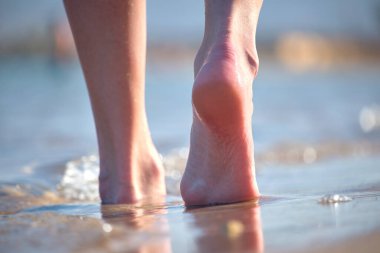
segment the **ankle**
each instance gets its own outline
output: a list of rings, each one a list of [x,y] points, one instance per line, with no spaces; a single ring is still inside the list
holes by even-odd
[[[148,143],[136,143],[129,149],[116,152],[120,154],[120,156],[101,156],[100,163],[99,186],[99,190],[102,201],[104,204],[119,203],[135,203],[137,201],[155,194],[162,195],[166,193],[162,184],[164,180],[164,169],[159,155],[153,145]]]
[[[245,77],[249,77],[251,83],[258,73],[259,65],[259,58],[257,53],[255,41],[237,36],[234,32],[225,31],[220,33],[214,38],[204,38],[201,46],[196,56],[194,63],[194,71],[196,77],[200,70],[206,63],[218,61],[230,62],[238,67],[238,73]]]
[[[100,169],[100,180],[109,180],[120,183],[132,182],[136,174],[145,163],[148,168],[148,164],[160,164],[160,158],[158,153],[148,132],[144,131],[136,132],[130,137],[126,136],[125,138],[114,138],[106,143],[99,145]],[[152,174],[154,171],[157,166],[152,166]]]
[[[241,67],[249,69],[253,76],[256,76],[259,64],[259,60],[256,48],[256,30],[259,12],[262,4],[262,0],[222,0],[205,0],[206,14],[205,20],[206,22],[203,40],[195,61],[195,73],[197,73],[204,62],[208,61],[207,56],[217,47],[221,48],[224,46],[227,51],[233,51],[236,55]]]

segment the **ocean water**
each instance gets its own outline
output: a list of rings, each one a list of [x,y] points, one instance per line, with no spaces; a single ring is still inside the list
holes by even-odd
[[[370,153],[380,141],[379,120],[380,88],[378,66],[362,65],[342,67],[324,71],[291,72],[280,64],[263,59],[258,77],[254,84],[254,102],[253,129],[255,137],[256,154],[260,156],[282,146],[290,146],[301,150],[310,146],[309,152],[313,153],[317,149],[334,149],[324,153],[353,152],[355,145]],[[78,62],[54,64],[47,58],[1,58],[0,67],[0,162],[8,167],[15,169],[23,165],[37,165],[42,161],[53,162],[83,155],[96,153],[96,138],[91,110],[83,77]],[[153,138],[160,152],[166,154],[172,150],[188,146],[191,121],[192,58],[186,58],[176,65],[175,71],[168,61],[148,65],[147,76],[146,99],[148,118]],[[282,152],[276,151],[277,155]]]
[[[379,2],[375,0],[363,0],[359,2],[355,0],[315,1],[290,0],[286,2],[270,1],[264,2],[260,17],[260,21],[258,29],[258,39],[266,41],[278,37],[287,32],[296,31],[318,33],[336,36],[370,39],[379,39]],[[148,38],[151,42],[163,42],[174,41],[178,43],[198,43],[202,37],[204,18],[204,12],[203,1],[168,0],[163,2],[147,0]],[[5,0],[0,0],[0,23],[0,42],[4,42],[11,38],[33,38],[36,34],[40,35],[46,32],[48,22],[66,19],[62,0],[40,0],[37,4],[26,0],[14,0],[10,2]]]

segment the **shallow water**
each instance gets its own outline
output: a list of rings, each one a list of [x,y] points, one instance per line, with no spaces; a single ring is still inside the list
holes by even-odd
[[[0,252],[7,252],[211,252],[228,252],[265,251],[269,252],[320,251],[347,252],[340,246],[356,244],[349,248],[353,253],[359,244],[361,252],[375,252],[380,246],[380,201],[380,130],[377,124],[378,105],[380,101],[379,74],[377,69],[357,65],[355,73],[350,69],[335,69],[327,72],[292,73],[275,64],[262,65],[260,75],[255,84],[255,104],[254,125],[257,173],[259,186],[263,197],[257,201],[201,208],[186,209],[179,196],[178,186],[187,158],[188,137],[191,121],[191,60],[185,60],[174,74],[168,66],[148,65],[147,108],[153,138],[163,156],[165,166],[168,198],[155,204],[141,203],[134,205],[100,206],[97,191],[98,162],[94,129],[89,104],[78,63],[53,65],[45,58],[27,60],[13,59],[0,62],[0,173]]]
[[[374,157],[345,159],[318,163],[313,166],[302,164],[286,167],[280,166],[259,170],[258,179],[263,196],[261,200],[228,205],[186,209],[178,194],[178,184],[181,175],[171,176],[174,170],[180,173],[182,165],[179,161],[183,160],[183,151],[176,151],[166,157],[166,165],[169,196],[161,202],[154,204],[142,203],[130,205],[99,206],[98,201],[96,175],[98,168],[96,156],[84,157],[49,167],[36,168],[32,174],[55,172],[60,181],[55,184],[45,184],[46,188],[38,187],[32,176],[25,177],[16,185],[10,183],[0,185],[1,207],[0,229],[2,252],[48,252],[60,244],[58,252],[89,252],[107,250],[111,252],[225,252],[265,251],[270,252],[299,250],[304,251],[311,243],[323,247],[329,247],[366,234],[373,235],[374,231],[380,232],[380,175],[379,170],[380,158]],[[340,200],[335,195],[335,201],[326,201],[328,194],[340,194]]]

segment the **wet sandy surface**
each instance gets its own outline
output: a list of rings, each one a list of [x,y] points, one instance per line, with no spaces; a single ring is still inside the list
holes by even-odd
[[[263,196],[260,200],[235,204],[185,209],[179,196],[173,193],[161,204],[148,204],[100,206],[96,200],[74,200],[64,195],[72,185],[59,184],[54,188],[43,190],[32,184],[1,185],[0,204],[0,238],[1,252],[264,252],[378,252],[380,239],[380,187],[379,158],[369,156],[365,159],[344,159],[321,162],[310,165],[274,166],[259,170],[258,180],[261,187]],[[93,156],[59,165],[64,175],[74,163],[77,169],[87,167],[96,171],[96,161]],[[176,177],[170,176],[169,185],[175,190],[177,183]],[[344,197],[342,202],[337,198],[325,201],[331,194],[339,194]],[[167,174],[176,169],[167,163]],[[181,160],[181,153],[177,153],[177,161]],[[173,165],[181,166],[181,163],[172,161]],[[79,170],[83,172],[83,177],[90,172]],[[66,191],[62,191],[62,187],[67,187]],[[93,163],[86,163],[92,159]]]

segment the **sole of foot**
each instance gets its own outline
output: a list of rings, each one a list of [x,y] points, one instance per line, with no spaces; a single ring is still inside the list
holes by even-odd
[[[191,133],[191,140],[189,157],[183,178],[181,182],[181,193],[186,206],[193,206],[231,203],[252,200],[258,198],[259,194],[256,182],[253,151],[253,140],[251,124],[251,119],[253,110],[252,93],[252,83],[256,73],[258,61],[254,60],[243,50],[237,50],[232,43],[224,42],[212,46],[203,57],[198,54],[197,58],[203,59],[201,64],[195,69],[199,69],[195,79],[192,95],[193,109],[193,123]]]

